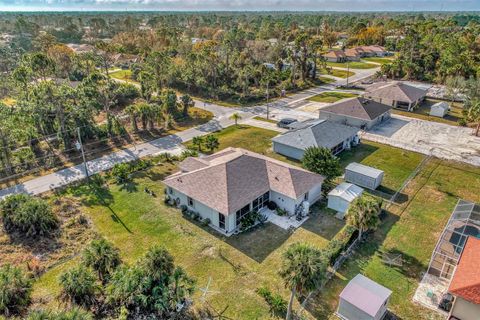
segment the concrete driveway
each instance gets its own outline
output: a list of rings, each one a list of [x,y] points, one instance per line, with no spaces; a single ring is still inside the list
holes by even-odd
[[[480,137],[476,137],[472,135],[472,129],[416,119],[394,115],[391,119],[376,127],[370,131],[362,134],[362,138],[369,140],[387,144],[409,150],[414,151],[444,159],[460,161],[474,165],[480,166]]]

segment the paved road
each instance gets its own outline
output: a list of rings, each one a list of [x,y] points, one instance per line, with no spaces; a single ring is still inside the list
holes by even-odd
[[[246,122],[255,126],[281,131],[274,124],[250,119],[256,115],[266,115],[267,105],[241,108],[228,108],[195,100],[195,106],[210,111],[214,114],[214,118],[206,124],[145,143],[140,144],[87,162],[88,170],[90,174],[98,173],[109,169],[118,163],[127,162],[140,158],[167,152],[174,154],[180,154],[183,150],[182,143],[190,140],[194,137],[203,135],[220,130],[234,123],[229,118],[234,112],[239,112],[243,118],[241,122]],[[0,190],[0,199],[11,194],[20,193],[39,194],[85,178],[85,170],[83,165],[77,165],[48,175],[42,176],[8,188]],[[275,117],[279,118],[287,114],[301,120],[312,118],[312,114],[294,109],[300,105],[308,98],[324,91],[335,89],[335,86],[346,83],[345,79],[338,80],[334,83],[306,90],[276,101],[269,104],[268,108]],[[377,70],[375,69],[361,70],[354,76],[350,78],[351,82],[370,76]]]

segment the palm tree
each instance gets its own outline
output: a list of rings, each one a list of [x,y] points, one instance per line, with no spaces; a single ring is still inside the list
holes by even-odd
[[[231,115],[229,119],[233,120],[235,121],[235,125],[238,126],[238,121],[242,119],[242,117],[239,113],[235,113]]]
[[[478,136],[480,132],[480,100],[478,100],[471,104],[471,106],[466,110],[467,120],[475,124],[476,124],[475,134],[473,135]]]
[[[129,115],[132,128],[132,129],[134,132],[138,132],[137,118],[138,116],[138,110],[136,106],[137,105],[132,104],[125,108],[125,112]]]
[[[181,96],[180,100],[181,100],[182,109],[182,113],[184,117],[187,117],[189,108],[194,106],[194,102],[191,97],[187,94],[182,96]]]
[[[90,306],[95,300],[95,295],[98,291],[99,288],[96,282],[95,276],[91,270],[82,265],[81,265],[64,273],[60,276],[61,294],[62,299],[69,302],[82,306]]]
[[[205,140],[205,146],[211,151],[212,151],[217,148],[218,148],[219,144],[218,138],[216,136],[212,135],[208,135]]]
[[[326,261],[323,257],[321,251],[305,243],[295,243],[290,245],[283,255],[283,263],[280,272],[281,277],[284,279],[285,286],[291,290],[291,294],[288,306],[286,318],[288,320],[292,318],[292,309],[294,297],[298,293],[304,294],[314,290],[320,286],[325,276],[327,265]]]
[[[83,261],[86,266],[91,268],[96,271],[99,279],[103,282],[109,277],[118,266],[121,262],[119,251],[115,246],[109,242],[104,239],[97,240],[93,240],[88,247],[84,250],[83,255]]]
[[[202,152],[201,151],[202,145],[204,141],[203,137],[199,136],[194,136],[196,137],[193,137],[192,141],[193,145],[197,147],[198,151]]]
[[[379,201],[373,197],[364,195],[355,199],[353,203],[350,206],[347,212],[347,223],[355,227],[359,232],[358,239],[361,239],[363,232],[370,229],[374,229],[378,226],[379,222],[379,214],[381,209],[381,205]]]

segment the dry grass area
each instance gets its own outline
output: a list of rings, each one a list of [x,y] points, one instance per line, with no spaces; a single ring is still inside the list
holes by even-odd
[[[84,214],[80,205],[79,201],[70,197],[54,197],[50,199],[54,212],[60,221],[60,228],[53,234],[48,237],[41,237],[37,239],[28,239],[17,233],[7,234],[0,222],[0,265],[9,264],[19,266],[28,271],[32,272],[35,276],[39,276],[49,269],[72,258],[78,254],[83,246],[96,236],[89,218]]]

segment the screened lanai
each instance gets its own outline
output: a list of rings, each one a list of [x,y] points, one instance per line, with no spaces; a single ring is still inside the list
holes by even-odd
[[[480,238],[480,205],[463,200],[459,200],[436,246],[432,256],[428,270],[428,273],[436,276],[450,280],[457,264],[468,236]]]

